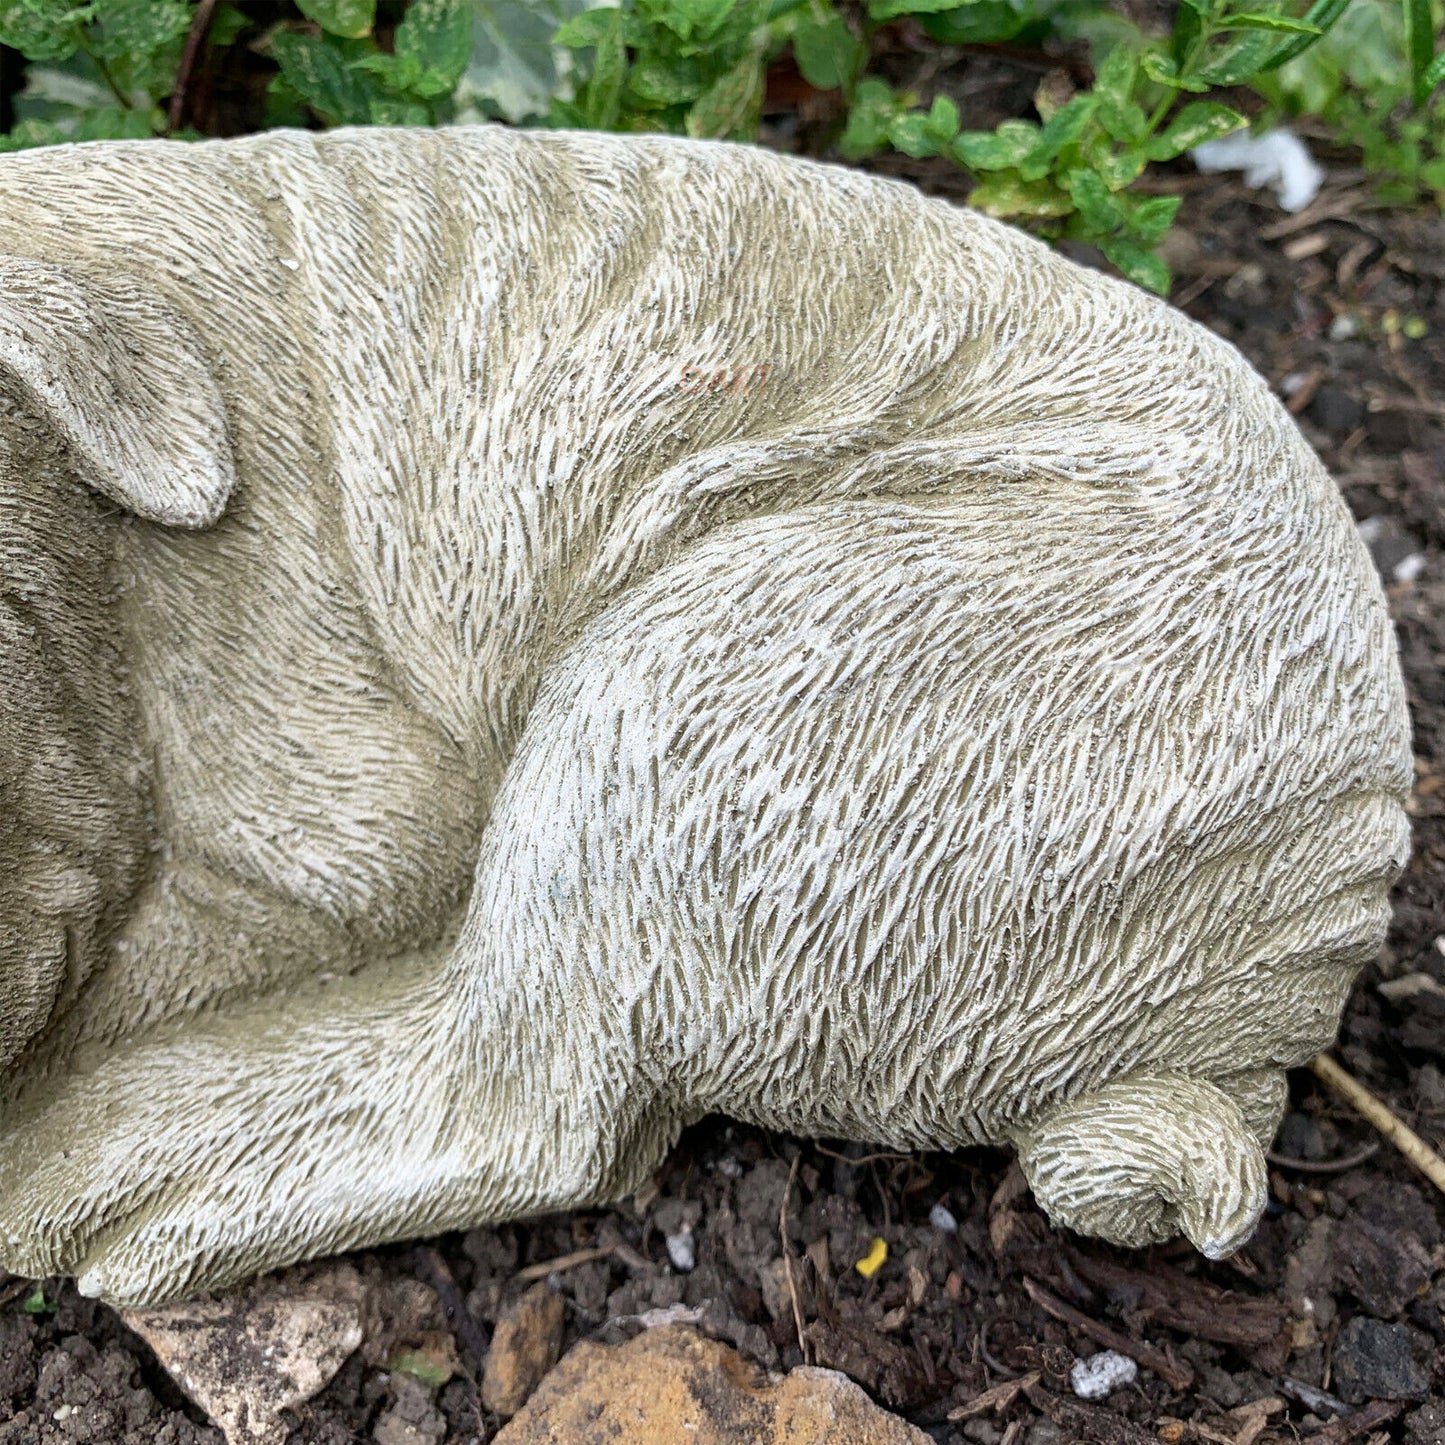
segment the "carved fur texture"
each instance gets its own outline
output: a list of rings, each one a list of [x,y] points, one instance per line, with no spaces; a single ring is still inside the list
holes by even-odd
[[[680,1128],[707,1113],[900,1147],[1014,1141],[1041,1201],[1058,1221],[1132,1245],[1182,1230],[1211,1255],[1246,1238],[1265,1197],[1261,1153],[1283,1105],[1282,1071],[1330,1042],[1351,978],[1379,945],[1405,851],[1410,754],[1402,685],[1382,593],[1339,494],[1282,409],[1234,350],[1152,297],[1071,264],[1019,233],[890,181],[727,144],[484,128],[63,147],[0,159],[0,1162],[0,1264],[130,1304],[151,1303],[315,1254],[618,1196],[656,1167]]]

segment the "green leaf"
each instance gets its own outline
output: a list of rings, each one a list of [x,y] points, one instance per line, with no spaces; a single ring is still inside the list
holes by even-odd
[[[691,107],[686,118],[686,133],[695,138],[721,138],[746,133],[756,122],[757,111],[762,98],[763,76],[761,57],[757,50],[750,50],[743,58],[717,79]]]
[[[1130,148],[1105,155],[1093,161],[1094,169],[1110,191],[1116,192],[1125,188],[1142,173],[1148,162],[1148,157],[1140,146]]]
[[[934,98],[928,113],[928,126],[932,133],[945,145],[950,145],[960,132],[960,113],[956,102],[947,96],[939,95]]]
[[[728,21],[736,0],[635,0],[639,12],[646,18],[670,31],[684,41],[707,42],[717,35]]]
[[[281,76],[303,103],[330,124],[359,124],[368,122],[373,91],[359,71],[348,66],[342,52],[326,40],[292,31],[277,31],[271,41],[272,54],[280,69]]]
[[[1074,207],[1087,224],[1087,235],[1109,234],[1127,223],[1128,213],[1123,203],[1110,189],[1101,176],[1089,169],[1080,168],[1069,172],[1064,181]]]
[[[94,5],[89,3],[77,5],[52,4],[41,10],[21,0],[7,0],[0,4],[0,43],[12,47],[30,60],[57,61],[69,58],[78,48],[83,26],[93,18]]]
[[[1420,82],[1417,88],[1417,103],[1422,105],[1436,87],[1445,82],[1445,50],[1441,50],[1426,67],[1420,78]]]
[[[950,145],[959,133],[960,127],[960,116],[957,104],[949,96],[939,95],[934,98],[928,113],[927,123],[930,131],[945,146]]]
[[[1182,200],[1179,196],[1149,197],[1136,205],[1129,219],[1129,228],[1145,245],[1152,245],[1158,242],[1172,225]]]
[[[47,145],[63,143],[70,138],[58,126],[46,121],[32,119],[19,122],[8,135],[0,136],[0,154]]]
[[[1098,98],[1090,92],[1074,97],[1053,114],[1045,124],[1033,148],[1019,164],[1020,175],[1026,181],[1040,180],[1048,174],[1060,152],[1080,138],[1098,108]]]
[[[555,44],[568,48],[580,48],[596,46],[604,41],[611,33],[621,12],[615,7],[610,6],[586,10],[570,19],[557,30],[552,40]]]
[[[1099,248],[1110,262],[1129,280],[1162,296],[1168,293],[1172,279],[1168,266],[1161,258],[1133,243],[1116,239],[1099,241]]]
[[[958,0],[868,0],[867,9],[871,20],[882,22],[903,15],[919,15],[953,10],[958,7]]]
[[[133,139],[150,139],[164,126],[164,115],[155,108],[133,109],[113,104],[80,113],[73,137],[76,141]]]
[[[946,146],[946,142],[941,143],[930,127],[928,114],[921,111],[910,111],[893,118],[888,130],[888,140],[894,148],[915,158],[923,158],[937,155]]]
[[[374,125],[395,126],[424,126],[433,124],[434,118],[428,106],[422,103],[390,97],[376,97],[370,101],[370,123]]]
[[[91,40],[90,49],[99,56],[109,58],[125,55],[146,55],[161,49],[188,32],[191,22],[191,8],[180,0],[104,0],[95,7],[99,30]]]
[[[1210,87],[1209,83],[1195,74],[1181,74],[1177,65],[1172,59],[1153,51],[1146,51],[1140,58],[1141,69],[1148,78],[1171,89],[1199,92],[1207,91]]]
[[[971,206],[997,218],[1027,217],[1039,219],[1054,218],[1066,215],[1073,209],[1072,199],[1049,182],[1025,182],[1017,173],[999,172],[989,176],[973,189],[968,199]]]
[[[22,1308],[26,1313],[34,1315],[52,1312],[53,1308],[46,1299],[42,1283],[37,1283],[33,1292],[24,1300]]]
[[[867,78],[858,85],[845,128],[838,142],[839,153],[846,159],[857,160],[875,152],[888,143],[889,128],[900,105],[889,85],[879,78]]]
[[[405,88],[418,97],[429,99],[450,95],[456,88],[471,55],[472,20],[467,0],[411,0],[395,35],[395,56],[408,80]]]
[[[1430,0],[1401,0],[1404,29],[1404,47],[1412,85],[1412,94],[1416,104],[1422,104],[1429,92],[1426,82],[1426,77],[1433,60],[1434,48],[1433,29]]]
[[[849,83],[864,59],[864,47],[840,16],[833,15],[822,21],[806,19],[798,24],[793,35],[793,51],[800,71],[808,83],[820,90],[836,89]]]
[[[686,56],[674,57],[645,56],[635,62],[628,74],[628,92],[645,106],[661,108],[678,104],[687,104],[697,99],[707,87],[701,64],[695,57]]]
[[[1320,36],[1328,32],[1345,12],[1352,0],[1316,0],[1302,19],[1315,28],[1316,34],[1298,36],[1277,45],[1260,67],[1261,72],[1272,71],[1309,49]]]
[[[1232,30],[1257,30],[1315,37],[1322,33],[1318,27],[1306,21],[1284,16],[1263,13],[1242,12],[1226,15],[1219,23],[1218,28],[1223,31]]]
[[[315,22],[326,32],[346,38],[359,38],[370,34],[375,20],[376,0],[296,0],[298,7],[305,16]]]
[[[1177,68],[1183,65],[1185,57],[1189,55],[1203,32],[1203,18],[1197,0],[1180,0],[1170,40],[1170,52]]]
[[[1227,86],[1244,83],[1259,72],[1279,42],[1269,34],[1246,30],[1235,38],[1214,49],[1194,67],[1187,78],[1192,83],[1186,84],[1181,81],[1181,88],[1199,92],[1214,86]]]
[[[592,74],[587,84],[583,108],[589,128],[611,130],[617,123],[622,92],[626,81],[628,62],[623,37],[624,19],[622,11],[614,9],[607,12],[610,18],[609,29],[596,40],[596,53]]]
[[[1102,100],[1098,112],[1098,119],[1105,132],[1115,140],[1128,144],[1133,144],[1143,139],[1148,129],[1148,119],[1142,108],[1132,100],[1121,102]]]
[[[232,45],[252,22],[236,5],[224,3],[217,7],[207,31],[207,43],[217,49],[223,49]]]
[[[1017,167],[1034,148],[1040,133],[1039,128],[1029,122],[1014,120],[1001,123],[994,132],[976,131],[962,132],[952,145],[953,156],[966,168],[975,171],[998,171]]]
[[[1160,161],[1172,159],[1199,145],[1232,132],[1247,124],[1245,117],[1228,107],[1215,102],[1191,102],[1182,108],[1163,131],[1145,142],[1144,151],[1151,160]]]
[[[1136,55],[1127,45],[1116,45],[1111,48],[1098,67],[1092,89],[1094,94],[1099,97],[1101,103],[1124,104],[1132,99],[1138,70],[1138,60]]]
[[[926,33],[940,43],[953,45],[1002,43],[1013,39],[1031,22],[1031,7],[1026,0],[974,0],[974,3],[923,16],[921,22]]]
[[[1138,77],[1138,56],[1126,45],[1116,45],[1108,53],[1097,72],[1093,92],[1099,99],[1098,118],[1103,129],[1116,140],[1132,143],[1142,140],[1147,130],[1147,117],[1133,96]]]

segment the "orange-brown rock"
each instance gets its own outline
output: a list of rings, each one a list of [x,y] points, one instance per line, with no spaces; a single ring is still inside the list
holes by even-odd
[[[928,1436],[873,1404],[862,1390],[843,1374],[804,1366],[781,1378],[748,1364],[734,1350],[679,1326],[647,1331],[622,1347],[580,1343],[545,1379],[525,1407],[497,1436],[493,1445],[674,1445],[681,1440],[693,1445],[928,1445]]]
[[[538,1284],[507,1306],[496,1325],[484,1368],[481,1392],[485,1407],[503,1416],[515,1415],[559,1359],[566,1311],[559,1295],[543,1284]]]

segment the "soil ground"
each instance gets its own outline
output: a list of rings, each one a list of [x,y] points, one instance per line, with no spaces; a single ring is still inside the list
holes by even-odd
[[[1004,1153],[894,1156],[839,1143],[802,1142],[713,1119],[691,1131],[645,1194],[615,1209],[582,1212],[359,1256],[363,1271],[441,1284],[463,1370],[415,1409],[415,1387],[356,1357],[321,1396],[296,1414],[291,1445],[335,1445],[373,1438],[377,1420],[390,1411],[392,1440],[483,1442],[497,1429],[474,1384],[486,1335],[525,1267],[584,1252],[584,1259],[549,1276],[567,1305],[567,1340],[637,1328],[637,1316],[676,1305],[753,1360],[782,1369],[807,1360],[841,1369],[944,1445],[1221,1441],[1249,1445],[1298,1440],[1445,1442],[1445,1201],[1307,1073],[1298,1074],[1275,1153],[1270,1210],[1252,1243],[1234,1260],[1210,1265],[1184,1246],[1125,1253],[1053,1232],[1031,1205]],[[1389,593],[1409,682],[1418,760],[1413,860],[1398,889],[1388,950],[1357,986],[1341,1032],[1341,1060],[1430,1142],[1445,1143],[1445,219],[1373,208],[1365,178],[1337,162],[1320,197],[1304,214],[1285,216],[1268,195],[1181,168],[1158,183],[1185,196],[1171,255],[1178,274],[1174,302],[1240,347],[1296,414],[1363,523]],[[220,1440],[114,1314],[49,1281],[40,1300],[18,1280],[0,1289],[0,1445],[196,1445]],[[1082,1402],[1068,1383],[1072,1361],[1101,1349],[1114,1332],[1152,1363],[1100,1405]],[[895,156],[878,166],[961,198],[962,176]],[[1019,74],[981,66],[1007,112]],[[869,1279],[854,1266],[884,1240],[888,1259]],[[777,125],[771,139],[793,148],[810,121]],[[997,1406],[957,1418],[960,1408],[992,1388]],[[409,1399],[408,1424],[392,1407]]]

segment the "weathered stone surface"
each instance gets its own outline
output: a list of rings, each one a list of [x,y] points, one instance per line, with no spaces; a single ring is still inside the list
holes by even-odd
[[[754,1368],[728,1347],[680,1327],[649,1330],[624,1346],[578,1345],[547,1377],[524,1409],[497,1435],[495,1445],[631,1445],[845,1445],[929,1445],[927,1435],[873,1404],[862,1390],[843,1374],[806,1366],[780,1378]]]
[[[534,1286],[505,1308],[495,1327],[484,1368],[481,1390],[484,1406],[503,1416],[513,1416],[524,1404],[560,1356],[566,1311],[561,1296],[544,1284]]]
[[[358,1273],[346,1265],[308,1276],[291,1275],[267,1279],[217,1299],[199,1299],[155,1310],[122,1312],[126,1324],[145,1339],[169,1375],[223,1430],[229,1445],[279,1445],[289,1432],[279,1413],[312,1398],[330,1382],[350,1354],[363,1343],[366,1290]]]
[[[1426,1400],[1432,1380],[1429,1372],[1416,1357],[1428,1350],[1428,1342],[1418,1332],[1403,1324],[1393,1324],[1358,1315],[1343,1328],[1336,1343],[1333,1358],[1336,1391],[1351,1405],[1374,1399]]]
[[[740,145],[486,126],[275,133],[217,143],[95,143],[0,156],[0,879],[0,1085],[0,1266],[31,1277],[73,1273],[87,1295],[144,1306],[295,1259],[628,1194],[660,1163],[681,1122],[710,1112],[899,1148],[1010,1144],[1053,1220],[1131,1246],[1183,1233],[1213,1256],[1245,1240],[1267,1198],[1263,1151],[1285,1106],[1284,1069],[1330,1043],[1352,973],[1376,953],[1408,842],[1409,720],[1383,588],[1341,496],[1289,416],[1235,350],[1156,298],[1068,262],[1017,231],[898,183]]]
[[[373,1438],[377,1445],[441,1445],[448,1431],[445,1418],[435,1405],[432,1390],[421,1381],[405,1374],[393,1372],[390,1378],[391,1402],[378,1418],[373,1430]]]

